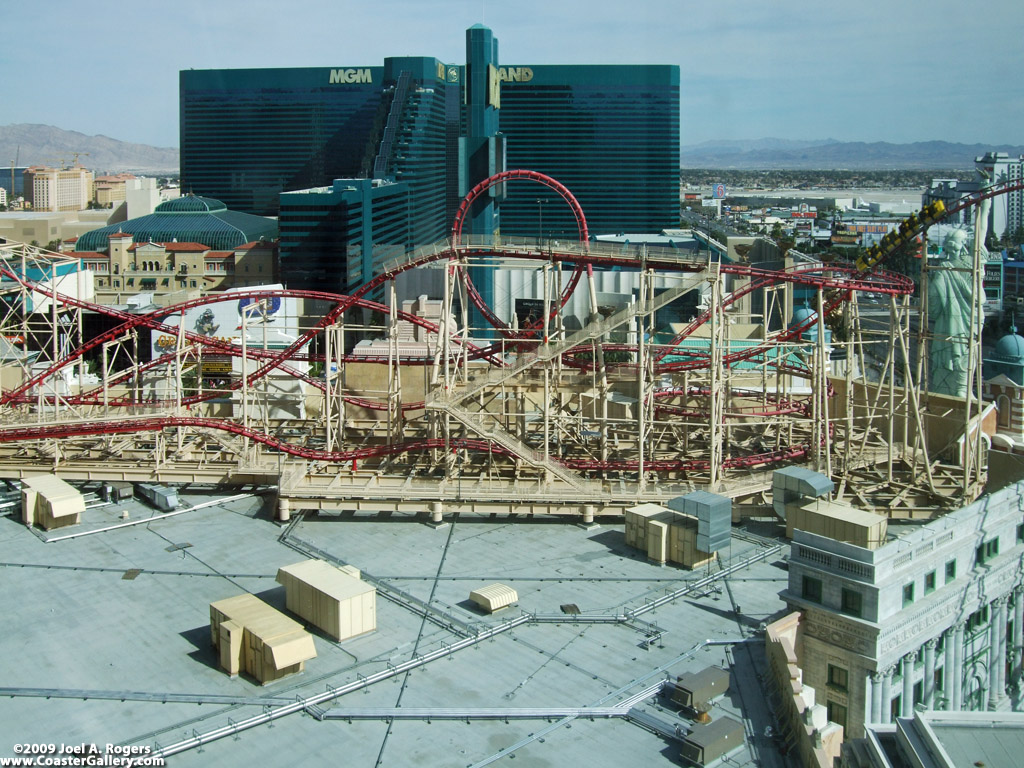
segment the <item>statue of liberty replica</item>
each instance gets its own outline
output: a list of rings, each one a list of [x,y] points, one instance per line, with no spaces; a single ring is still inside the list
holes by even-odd
[[[968,231],[954,228],[942,241],[942,261],[928,271],[928,317],[933,330],[929,353],[929,391],[961,397],[966,396],[974,368],[981,354],[981,336],[984,319],[983,309],[984,293],[982,277],[987,256],[985,245],[991,201],[985,200],[978,205],[973,251],[968,244]],[[976,258],[979,265],[975,272]]]

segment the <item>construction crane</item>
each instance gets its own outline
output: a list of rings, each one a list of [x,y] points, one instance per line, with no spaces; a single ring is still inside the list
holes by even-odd
[[[60,156],[58,157],[53,157],[41,158],[45,162],[53,162],[60,161],[60,170],[65,170],[69,168],[66,163],[66,156]],[[89,156],[90,152],[69,152],[73,157],[73,165],[69,167],[80,167],[77,159],[81,156]]]
[[[15,198],[15,168],[20,159],[20,144],[17,146],[16,159],[11,161],[11,176],[10,199],[8,202],[8,208],[10,209]]]

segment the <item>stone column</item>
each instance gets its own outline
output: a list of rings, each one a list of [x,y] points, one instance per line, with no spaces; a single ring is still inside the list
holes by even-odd
[[[913,684],[914,666],[917,656],[917,652],[913,651],[903,656],[903,672],[902,687],[901,710],[900,715],[903,717],[910,717],[913,711]]]
[[[955,626],[954,645],[954,659],[951,691],[953,695],[952,699],[953,703],[952,709],[957,710],[962,709],[963,703],[963,648],[966,622],[960,622]]]
[[[1009,658],[1007,635],[1010,606],[1010,596],[1008,595],[1000,600],[1000,608],[998,617],[999,651],[999,663],[997,671],[998,687],[998,697],[1005,700],[1007,683],[1006,675]]]
[[[889,666],[883,672],[881,692],[881,717],[880,722],[884,724],[891,723],[891,687],[895,666]]]
[[[882,690],[883,673],[879,672],[874,672],[871,676],[870,718],[869,723],[881,723]]]
[[[937,643],[937,638],[932,638],[925,643],[924,658],[923,701],[928,710],[934,709],[935,652]]]
[[[1011,683],[1019,686],[1022,676],[1022,653],[1024,653],[1024,588],[1019,587],[1014,590],[1014,614],[1012,660]]]
[[[953,627],[948,627],[943,634],[944,650],[943,681],[943,695],[946,701],[944,709],[949,710],[953,709],[953,685],[956,680],[954,666],[955,632]]]
[[[990,604],[989,661],[989,686],[988,709],[995,710],[1000,702],[1005,696],[1005,668],[1006,600],[1003,596],[996,599]]]

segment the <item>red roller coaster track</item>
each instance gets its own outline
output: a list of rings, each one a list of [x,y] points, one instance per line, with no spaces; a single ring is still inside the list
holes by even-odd
[[[460,246],[463,226],[472,204],[485,192],[492,187],[511,180],[525,180],[538,183],[558,193],[569,205],[576,219],[580,242],[584,244],[588,243],[589,235],[585,215],[578,201],[569,189],[551,177],[535,171],[516,169],[496,174],[482,181],[472,188],[461,203],[454,219],[452,230],[452,241],[454,246]]]
[[[495,175],[475,186],[461,203],[452,228],[452,247],[416,257],[387,268],[347,297],[326,292],[254,289],[206,296],[138,316],[59,294],[9,268],[0,271],[3,277],[70,307],[89,310],[123,321],[116,327],[90,340],[0,397],[0,407],[39,401],[26,393],[94,349],[141,327],[176,335],[180,329],[161,320],[196,307],[227,300],[291,297],[326,301],[331,308],[314,325],[283,350],[247,349],[248,355],[260,363],[245,379],[248,386],[277,368],[322,389],[323,383],[290,367],[287,361],[312,359],[302,351],[319,332],[336,322],[348,310],[356,307],[387,311],[387,307],[364,297],[403,272],[437,260],[457,261],[465,250],[575,265],[573,275],[553,312],[564,306],[577,286],[584,268],[592,273],[593,266],[638,268],[637,259],[624,255],[591,254],[586,247],[589,238],[584,212],[570,191],[551,177],[532,171],[514,170]],[[497,245],[482,247],[462,245],[463,225],[473,202],[494,185],[514,180],[537,182],[558,193],[569,205],[577,221],[583,251],[554,249],[510,252]],[[164,415],[159,418],[124,419],[41,426],[24,425],[0,430],[0,442],[154,431],[181,427],[220,430],[247,437],[276,450],[310,460],[337,462],[441,448],[506,453],[503,448],[487,440],[413,440],[387,445],[331,452],[291,443],[227,419]],[[779,271],[763,270],[740,264],[721,264],[722,273],[749,278],[745,285],[724,299],[723,308],[752,292],[781,281],[829,291],[825,314],[848,299],[853,291],[897,295],[909,294],[914,286],[908,278],[879,270],[861,273],[852,267],[816,264]],[[710,365],[710,356],[687,349],[683,353],[675,348],[711,318],[708,310],[696,318],[656,354],[655,372],[699,369]],[[723,355],[725,366],[765,355],[775,343],[796,339],[818,321],[813,317],[782,332],[775,341]],[[756,466],[804,456],[810,447],[805,444],[764,453],[724,459],[723,466]],[[484,302],[463,269],[469,296],[489,322],[509,337],[529,345],[536,328],[511,333]],[[569,458],[561,463],[576,470],[636,470],[637,462]],[[1024,188],[1024,182],[1006,182],[987,188],[949,209],[948,215],[995,196]],[[182,332],[187,341],[218,355],[239,355],[237,346],[191,332]],[[767,409],[734,415],[774,416],[806,411],[806,404],[775,398]],[[654,471],[707,469],[707,460],[646,461],[644,466]],[[504,366],[500,342],[483,347],[467,343],[467,356]],[[648,258],[646,267],[667,272],[699,272],[703,264]],[[102,403],[101,391],[97,389],[62,399],[64,403],[85,405]],[[441,332],[436,324],[400,311],[398,317],[435,333]],[[348,403],[381,410],[387,406],[368,398],[347,397]],[[113,379],[119,384],[140,370],[167,362],[173,353]],[[219,395],[215,393],[182,398],[182,404],[196,403]],[[572,349],[563,357],[568,364],[583,367],[594,364],[575,361]],[[656,408],[691,413],[683,407],[660,403]],[[402,410],[422,409],[424,403],[406,403]],[[107,405],[131,405],[130,398],[122,398]],[[422,364],[429,361],[404,359],[403,364]],[[244,382],[237,380],[229,388],[240,389]],[[780,368],[793,369],[791,364],[779,362]],[[665,362],[668,356],[684,358]]]

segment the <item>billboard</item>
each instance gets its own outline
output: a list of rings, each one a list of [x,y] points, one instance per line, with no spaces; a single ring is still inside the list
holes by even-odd
[[[861,234],[884,235],[890,231],[896,229],[896,224],[884,222],[882,223],[870,223],[844,222],[844,228],[848,231],[855,232]]]
[[[277,284],[225,291],[216,295],[219,300],[212,303],[190,308],[183,313],[170,314],[160,320],[166,325],[177,327],[184,319],[184,330],[241,347],[244,326],[248,347],[283,349],[292,344],[299,335],[299,321],[298,302],[295,298],[272,295],[256,298],[249,296],[238,298],[237,293],[281,290],[282,286]],[[153,331],[152,352],[154,359],[174,349],[178,340],[175,335]],[[230,355],[217,356],[204,354],[204,366],[218,362],[227,362],[228,366],[220,365],[226,371],[230,369]]]

